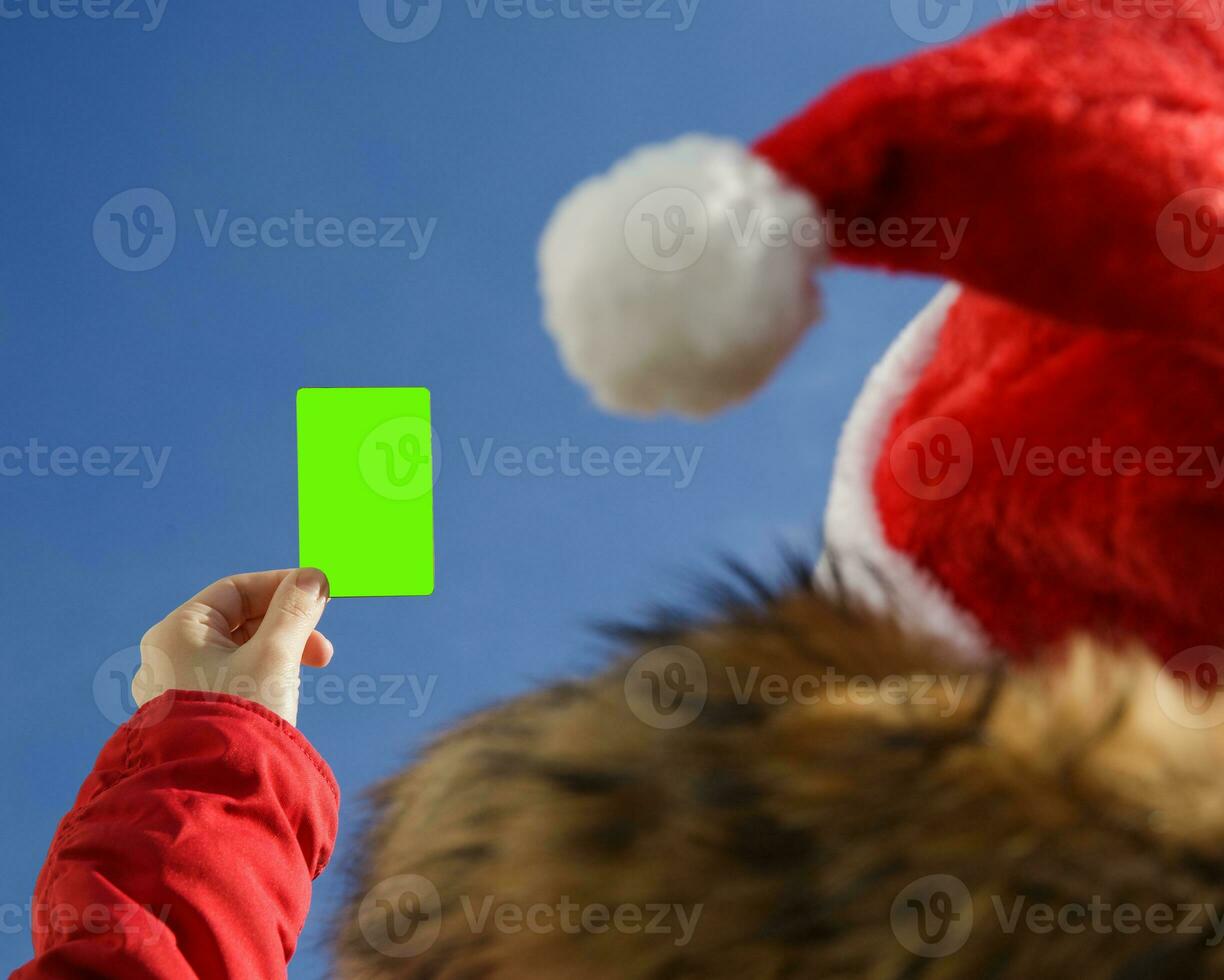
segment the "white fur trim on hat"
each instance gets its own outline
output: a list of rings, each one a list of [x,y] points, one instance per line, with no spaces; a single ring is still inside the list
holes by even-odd
[[[628,414],[676,413],[701,417],[742,399],[761,386],[820,313],[813,271],[825,254],[819,206],[808,194],[787,184],[768,163],[734,141],[690,135],[670,144],[641,149],[604,175],[584,182],[559,205],[541,241],[539,259],[545,321],[570,372],[589,387],[597,404]]]
[[[888,543],[875,501],[873,478],[893,419],[934,354],[947,316],[962,289],[956,284],[946,285],[923,311],[905,328],[870,374],[854,406],[840,439],[824,522],[826,552],[817,571],[817,581],[832,586],[835,578],[850,594],[871,609],[895,616],[902,625],[946,642],[968,659],[977,659],[993,648],[981,626],[969,612],[960,608],[946,590],[911,558]]]

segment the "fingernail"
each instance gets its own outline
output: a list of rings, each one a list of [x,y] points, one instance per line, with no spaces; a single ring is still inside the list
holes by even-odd
[[[329,583],[325,574],[320,569],[307,567],[298,571],[296,584],[299,589],[308,594],[312,594],[318,599],[326,601],[330,595]]]

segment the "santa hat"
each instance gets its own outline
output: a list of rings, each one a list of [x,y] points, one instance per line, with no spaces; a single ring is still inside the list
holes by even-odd
[[[843,436],[826,524],[827,545],[850,589],[967,649],[1029,649],[1078,629],[1141,636],[1167,658],[1188,646],[1224,643],[1224,608],[1212,580],[1224,549],[1224,408],[1224,38],[1213,29],[1212,1],[1138,6],[1130,0],[1063,0],[1002,21],[979,35],[849,79],[751,148],[698,135],[643,150],[574,191],[558,208],[540,246],[545,319],[568,367],[607,409],[705,415],[746,397],[764,382],[819,314],[814,272],[829,260],[935,274],[954,281],[903,334],[869,380]]]

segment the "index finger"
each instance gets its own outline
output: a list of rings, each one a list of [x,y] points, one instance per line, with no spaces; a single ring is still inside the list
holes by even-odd
[[[273,596],[281,583],[294,569],[281,569],[228,576],[208,586],[186,603],[184,607],[203,605],[219,613],[224,619],[231,632],[249,620],[261,617],[265,614]]]

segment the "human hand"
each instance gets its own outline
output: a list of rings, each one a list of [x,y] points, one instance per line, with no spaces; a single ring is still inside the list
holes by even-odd
[[[330,594],[326,576],[316,568],[260,572],[231,576],[210,585],[149,630],[141,640],[141,666],[131,685],[138,706],[169,690],[200,691],[238,695],[263,705],[296,725],[300,680],[300,665],[325,668],[334,653],[332,643],[316,629]]]

